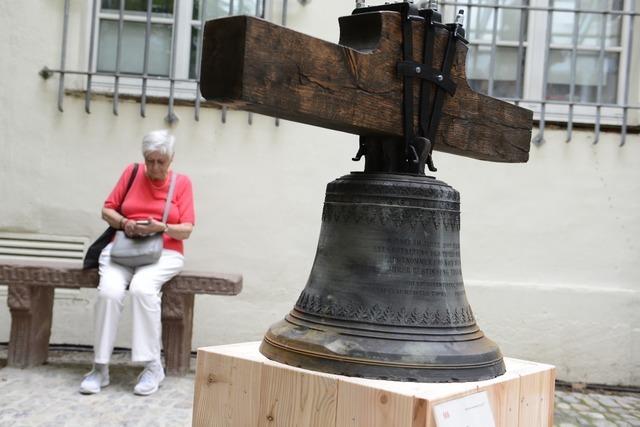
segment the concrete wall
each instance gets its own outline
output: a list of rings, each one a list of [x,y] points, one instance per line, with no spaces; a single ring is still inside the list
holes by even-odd
[[[462,263],[468,295],[482,329],[500,345],[505,355],[556,364],[559,378],[570,381],[640,385],[640,243],[640,166],[640,138],[633,134],[623,148],[618,146],[619,134],[605,134],[599,144],[593,145],[591,132],[577,131],[571,143],[565,143],[563,131],[546,131],[546,144],[532,148],[529,164],[506,165],[483,162],[437,153],[438,176],[462,192]],[[260,339],[266,328],[289,311],[305,283],[314,257],[326,182],[363,166],[349,160],[358,147],[355,136],[283,121],[277,128],[271,118],[256,115],[251,127],[244,112],[230,112],[226,125],[221,123],[219,110],[203,109],[199,123],[193,120],[192,107],[177,107],[180,120],[173,128],[178,140],[175,169],[190,175],[194,183],[197,213],[196,231],[186,245],[187,269],[243,273],[245,282],[243,294],[234,298],[197,296],[194,347]],[[0,170],[0,231],[95,237],[105,226],[99,218],[100,205],[126,163],[141,160],[138,143],[145,132],[165,126],[166,106],[150,105],[146,119],[139,118],[139,103],[123,102],[118,116],[112,115],[110,99],[95,99],[91,115],[85,114],[82,99],[66,95],[63,114],[56,110],[57,77],[44,82],[37,74],[43,66],[58,67],[63,0],[56,0],[29,7],[28,2],[0,2],[0,41],[5,59],[0,62]],[[96,291],[57,291],[52,343],[91,344],[92,301]],[[288,23],[298,30],[336,42],[338,36],[337,16],[349,13],[352,3],[341,0],[314,0],[306,8],[292,1]],[[87,31],[86,1],[72,0],[69,67],[84,67]],[[9,339],[9,312],[4,302],[0,307],[0,342]],[[130,316],[125,313],[116,345],[129,347]],[[3,300],[7,288],[0,286]]]

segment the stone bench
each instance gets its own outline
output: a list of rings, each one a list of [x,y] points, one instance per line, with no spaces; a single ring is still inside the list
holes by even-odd
[[[77,289],[82,288],[96,288],[99,280],[97,269],[83,270],[78,262],[25,261],[0,260],[0,285],[8,285],[8,304],[11,314],[11,328],[8,353],[8,365],[22,368],[43,364],[47,359],[55,288]],[[193,322],[194,294],[237,295],[242,291],[242,276],[237,274],[224,274],[197,272],[183,272],[164,285],[162,296],[162,337],[167,373],[174,375],[185,375],[189,368]]]

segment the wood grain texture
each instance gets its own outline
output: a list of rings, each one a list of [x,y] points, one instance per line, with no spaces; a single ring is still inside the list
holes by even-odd
[[[260,406],[258,422],[257,426],[300,427],[325,427],[334,425],[336,417],[337,393],[338,382],[335,376],[314,374],[304,370],[289,367],[283,368],[281,364],[265,360],[262,367],[262,377],[260,391]]]
[[[341,44],[333,44],[253,17],[239,16],[208,21],[205,27],[201,74],[201,91],[205,98],[231,107],[361,135],[402,136],[402,79],[397,76],[396,63],[402,59],[400,14],[393,12],[373,12],[340,18]],[[457,86],[455,96],[446,95],[435,147],[436,150],[483,160],[503,162],[524,162],[528,160],[533,112],[472,91],[466,80],[465,62],[467,47],[459,40],[451,75]],[[441,65],[448,32],[436,27],[435,52],[435,65]],[[414,58],[420,62],[422,55],[422,23],[414,22]],[[419,88],[417,83],[414,87],[414,121],[417,125]]]
[[[406,383],[339,376],[296,368],[268,360],[258,352],[259,343],[255,342],[199,349],[196,376],[196,398],[194,402],[194,425],[236,426],[241,424],[227,422],[229,413],[238,413],[239,408],[246,408],[247,413],[254,414],[259,404],[259,413],[257,420],[246,418],[244,426],[309,426],[372,427],[379,426],[410,427],[436,427],[432,409],[439,403],[486,391],[497,427],[552,427],[554,367],[547,365],[506,358],[507,373],[492,380],[464,383]],[[241,363],[246,376],[233,377],[229,374],[232,359]],[[213,373],[213,381],[205,386],[206,379]],[[233,388],[238,386],[243,390],[242,394]],[[227,396],[245,396],[241,400]],[[228,407],[234,401],[238,408]],[[201,424],[201,420],[207,420],[207,424]]]
[[[251,360],[216,353],[212,354],[199,349],[197,360],[197,372],[195,380],[195,388],[193,412],[193,426],[228,427],[238,427],[257,426],[260,400],[262,364]]]
[[[335,426],[340,427],[362,426],[375,427],[402,426],[412,426],[414,413],[414,396],[395,392],[350,381],[338,381],[338,405]],[[420,418],[424,415],[417,410]]]
[[[520,384],[519,419],[519,427],[553,427],[553,411],[555,380],[555,369],[551,369],[543,370],[532,367],[531,371],[521,375]]]

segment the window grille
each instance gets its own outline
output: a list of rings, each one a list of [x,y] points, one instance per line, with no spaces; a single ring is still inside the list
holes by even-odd
[[[452,21],[459,9],[465,10],[467,38],[470,42],[467,63],[468,80],[474,89],[533,110],[539,122],[539,131],[533,143],[542,143],[547,121],[566,122],[567,141],[571,140],[575,123],[593,124],[597,144],[603,125],[620,125],[621,145],[625,143],[630,124],[637,128],[640,107],[637,92],[630,100],[632,64],[638,67],[640,48],[632,46],[640,31],[636,0],[444,0],[438,5],[446,20]],[[91,0],[91,23],[87,71],[65,70],[70,0],[65,0],[60,69],[43,68],[41,75],[46,78],[59,73],[58,107],[62,112],[66,75],[86,76],[85,111],[90,112],[92,95],[99,80],[109,82],[108,92],[113,95],[113,113],[117,114],[123,80],[134,81],[140,100],[140,113],[144,118],[152,83],[161,87],[161,96],[168,99],[167,122],[175,121],[174,105],[177,96],[194,102],[194,119],[198,121],[202,100],[199,91],[199,75],[202,40],[201,27],[204,19],[241,13],[254,14],[286,26],[287,0]],[[130,53],[136,51],[130,43],[123,44],[123,39],[136,38],[141,56]],[[165,56],[152,54],[159,50],[169,51]],[[419,1],[422,7],[438,2]],[[226,106],[222,111],[222,122],[226,120]],[[191,47],[185,50],[185,38]],[[248,112],[248,123],[253,116]],[[297,0],[304,5],[307,1]]]
[[[287,0],[90,0],[90,24],[88,57],[86,70],[70,70],[66,68],[67,46],[69,27],[70,0],[64,0],[62,44],[59,69],[43,68],[39,74],[45,79],[55,74],[59,74],[58,108],[62,113],[65,90],[65,75],[85,76],[84,95],[85,111],[90,114],[92,95],[105,88],[112,97],[113,113],[117,116],[121,95],[126,92],[140,96],[140,115],[145,118],[147,105],[151,96],[159,96],[167,99],[167,122],[171,123],[177,120],[174,110],[177,97],[194,102],[194,118],[198,121],[203,100],[200,95],[200,59],[202,48],[202,23],[208,19],[241,14],[252,15],[267,19],[272,15],[279,24],[286,25]],[[222,109],[222,122],[226,120],[226,108]],[[128,92],[124,89],[123,82],[129,85]],[[253,120],[249,113],[249,124]]]
[[[620,125],[621,145],[625,145],[630,119],[629,110],[640,111],[637,93],[633,99],[634,103],[630,102],[632,63],[638,64],[640,49],[633,47],[633,40],[640,30],[635,0],[479,0],[457,1],[440,1],[447,16],[454,16],[458,9],[464,9],[466,34],[470,42],[467,63],[468,80],[475,90],[533,109],[539,122],[539,131],[533,140],[534,144],[543,142],[547,118],[553,115],[553,120],[566,122],[566,140],[571,141],[577,110],[582,114],[580,122],[594,125],[594,143],[598,142],[603,122],[603,111],[608,113],[608,124]]]

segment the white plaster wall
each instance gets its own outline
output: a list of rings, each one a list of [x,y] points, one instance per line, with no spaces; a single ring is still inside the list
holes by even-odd
[[[621,149],[616,133],[607,134],[594,146],[590,132],[577,131],[571,143],[565,143],[563,131],[546,131],[547,143],[532,149],[529,164],[505,165],[437,154],[438,176],[462,192],[462,262],[469,298],[485,333],[498,342],[506,355],[557,364],[559,377],[564,380],[640,385],[640,316],[637,311],[640,289],[640,217],[640,139],[634,134]],[[197,227],[186,247],[187,269],[243,273],[244,292],[238,297],[197,296],[193,347],[259,339],[269,324],[278,320],[290,309],[304,285],[315,253],[325,186],[332,179],[363,166],[349,161],[358,146],[355,136],[283,121],[278,128],[270,117],[254,116],[254,124],[248,127],[246,112],[232,112],[223,126],[219,110],[205,109],[196,123],[191,107],[178,107],[179,122],[173,129],[178,139],[175,169],[190,175],[196,191]],[[37,74],[43,65],[58,67],[63,0],[55,0],[32,7],[25,2],[0,2],[0,44],[5,60],[0,61],[0,195],[0,231],[70,235],[94,237],[105,227],[98,217],[101,203],[126,163],[140,160],[139,141],[144,132],[164,126],[165,106],[148,106],[148,118],[140,119],[136,102],[122,103],[119,116],[112,115],[110,100],[95,99],[91,115],[84,114],[83,99],[66,96],[64,114],[56,110],[57,77],[44,82]],[[52,343],[91,344],[92,301],[95,291],[57,291]],[[349,13],[353,2],[334,0],[313,1],[305,8],[292,1],[288,24],[297,29],[334,42],[338,39],[337,16]],[[85,1],[72,0],[69,67],[83,67],[86,32]],[[9,313],[4,301],[0,307],[0,342],[9,340]],[[129,347],[130,319],[125,313],[116,345]],[[0,298],[4,299],[6,288],[0,286]]]

